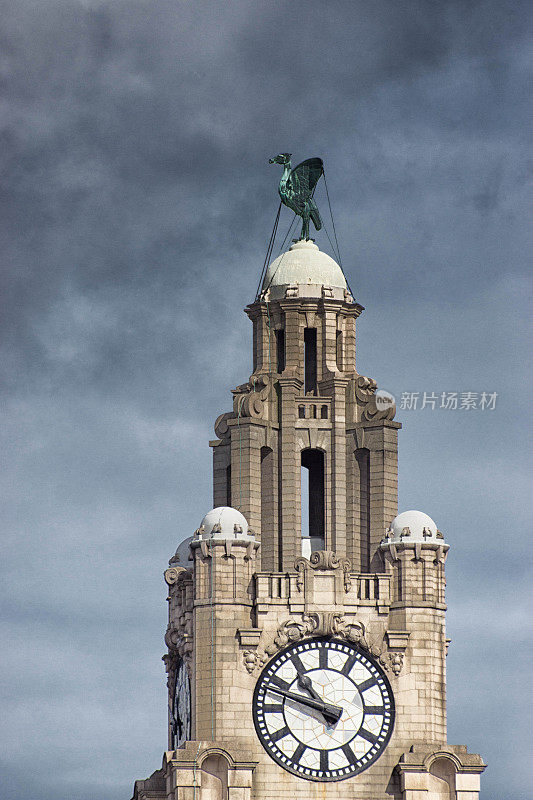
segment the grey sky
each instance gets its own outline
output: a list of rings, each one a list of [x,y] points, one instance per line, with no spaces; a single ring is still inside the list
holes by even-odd
[[[495,411],[400,410],[400,506],[429,512],[453,546],[447,566],[449,614],[449,741],[480,752],[490,765],[483,779],[482,800],[526,800],[532,776],[526,776],[530,731],[524,697],[530,659],[529,534],[526,412],[531,408],[528,360],[531,175],[531,19],[526,1],[243,2],[2,0],[0,52],[1,104],[3,299],[2,330],[4,494],[2,615],[4,720],[0,733],[2,799],[81,800],[129,798],[134,780],[158,768],[165,745],[166,706],[162,635],[167,621],[163,569],[179,541],[192,532],[211,505],[210,440],[215,416],[230,408],[230,389],[250,374],[251,327],[241,310],[253,297],[276,210],[279,169],[267,160],[280,151],[324,158],[343,262],[356,299],[367,307],[358,327],[358,369],[400,398],[403,392],[499,392]],[[286,210],[279,225],[284,234],[292,217]],[[323,187],[316,195],[323,213],[327,210]]]

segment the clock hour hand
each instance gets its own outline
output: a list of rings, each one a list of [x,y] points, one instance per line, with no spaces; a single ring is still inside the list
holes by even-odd
[[[265,687],[269,691],[274,692],[282,696],[314,709],[319,710],[329,724],[334,724],[340,719],[343,709],[340,707],[326,703],[321,699],[310,698],[303,695],[281,689],[273,685],[269,684]]]
[[[312,684],[311,678],[307,675],[298,672],[298,678],[297,683],[298,687],[307,690],[315,700],[321,701],[322,699],[318,693],[317,693]]]

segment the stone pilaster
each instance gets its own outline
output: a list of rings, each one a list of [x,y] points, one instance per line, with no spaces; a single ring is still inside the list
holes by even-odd
[[[238,415],[235,419],[229,421],[231,432],[231,490],[232,506],[240,511],[246,518],[250,526],[259,538],[261,529],[261,445],[264,438],[263,426],[252,419]]]
[[[375,422],[362,424],[364,448],[369,451],[369,459],[368,468],[369,472],[368,483],[369,498],[368,502],[369,524],[369,551],[367,555],[370,571],[381,571],[382,563],[378,550],[381,541],[387,528],[398,512],[398,457],[397,434],[400,424],[390,420],[379,420]]]
[[[301,555],[301,455],[298,447],[295,427],[297,408],[296,398],[301,389],[302,382],[299,378],[281,377],[279,381],[281,393],[281,411],[279,457],[278,467],[279,473],[279,511],[281,548],[279,569],[283,571],[292,570],[296,558]]]

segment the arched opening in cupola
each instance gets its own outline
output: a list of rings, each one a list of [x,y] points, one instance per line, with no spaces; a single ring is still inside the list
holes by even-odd
[[[355,528],[359,530],[361,562],[360,567],[363,572],[370,572],[370,566],[371,547],[370,540],[370,454],[368,449],[364,448],[360,448],[355,451],[355,491],[358,496],[358,513],[355,522]]]
[[[261,535],[265,534],[262,544],[263,554],[270,556],[273,546],[273,542],[268,540],[271,536],[274,525],[275,503],[274,490],[274,457],[273,450],[268,447],[262,447],[260,451],[260,480],[261,478],[260,507]]]
[[[304,391],[306,395],[317,395],[317,332],[316,328],[304,328]]]
[[[322,450],[314,449],[304,449],[301,454],[301,515],[302,553],[307,557],[314,551],[325,549],[325,455]]]
[[[284,371],[286,363],[285,338],[285,329],[275,329],[276,349],[276,368],[278,373],[282,373]]]

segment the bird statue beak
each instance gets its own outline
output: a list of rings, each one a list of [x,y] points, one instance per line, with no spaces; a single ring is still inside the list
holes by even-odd
[[[269,164],[275,163],[276,159],[274,158],[270,158],[269,160]]]

